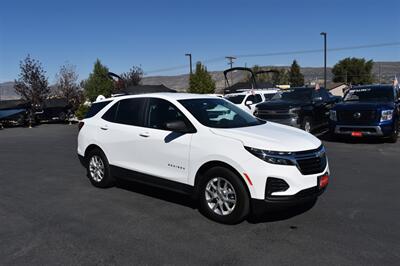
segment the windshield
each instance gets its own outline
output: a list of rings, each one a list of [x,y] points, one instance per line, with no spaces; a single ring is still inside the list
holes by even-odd
[[[288,89],[280,91],[273,96],[271,100],[273,101],[278,100],[297,101],[305,102],[306,101],[310,101],[311,99],[312,93],[312,89],[308,88],[298,88],[296,89]]]
[[[239,104],[242,103],[243,99],[244,99],[245,95],[229,95],[225,96],[225,98],[226,99],[235,104]]]
[[[344,101],[352,101],[371,102],[375,102],[379,101],[380,102],[393,101],[394,97],[392,88],[386,88],[372,87],[366,88],[360,88],[350,89],[346,94],[344,98]]]
[[[179,101],[199,122],[205,126],[213,128],[231,128],[246,127],[258,125],[266,123],[263,121],[259,120],[247,112],[238,107],[231,103],[223,99],[190,99],[186,100],[181,100]]]

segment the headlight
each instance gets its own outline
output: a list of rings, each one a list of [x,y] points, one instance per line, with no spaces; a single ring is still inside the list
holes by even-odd
[[[330,120],[335,121],[337,121],[337,115],[336,110],[330,110],[330,115],[329,116]]]
[[[292,158],[292,153],[290,152],[286,152],[270,151],[249,147],[245,147],[245,149],[258,158],[272,164],[289,165],[295,165],[295,163],[293,159]]]
[[[388,121],[392,119],[393,117],[393,110],[382,110],[381,113],[381,120],[380,120],[381,122],[386,121]]]
[[[293,108],[289,109],[289,113],[295,114],[299,114],[297,113],[302,109],[299,107],[295,107],[297,108]]]

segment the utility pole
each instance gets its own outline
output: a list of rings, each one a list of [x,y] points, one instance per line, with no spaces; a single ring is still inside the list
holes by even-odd
[[[325,32],[321,32],[320,35],[322,35],[324,38],[324,88],[327,89],[327,33]]]
[[[187,53],[184,55],[189,57],[190,69],[190,75],[194,74],[193,73],[192,68],[192,54],[191,53]]]
[[[238,58],[231,56],[226,56],[225,58],[229,60],[228,66],[229,64],[231,69],[233,67],[233,63],[235,63],[232,61]]]

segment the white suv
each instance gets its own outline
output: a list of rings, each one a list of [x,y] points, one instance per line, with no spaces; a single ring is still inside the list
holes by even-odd
[[[242,92],[232,93],[225,95],[224,98],[235,104],[240,107],[244,110],[252,114],[254,113],[256,105],[262,102],[270,100],[279,90],[280,89],[268,89],[264,90],[247,90]]]
[[[237,223],[243,220],[251,211],[256,212],[262,207],[283,206],[314,201],[327,187],[329,176],[329,170],[324,148],[319,140],[310,134],[298,129],[270,122],[261,121],[224,99],[210,96],[180,93],[156,93],[134,96],[123,96],[94,103],[87,116],[79,125],[78,154],[92,184],[98,187],[108,187],[114,184],[115,178],[126,178],[189,194],[199,201],[200,210],[208,217],[222,223]]]

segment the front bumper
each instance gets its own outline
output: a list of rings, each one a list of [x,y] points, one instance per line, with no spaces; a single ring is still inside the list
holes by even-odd
[[[363,137],[364,136],[379,137],[387,137],[392,135],[394,130],[395,130],[394,123],[393,121],[387,121],[378,123],[374,125],[375,124],[369,125],[359,125],[347,124],[333,123],[331,120],[331,127],[330,125],[331,132],[332,132],[338,135],[349,136],[351,136],[353,132],[361,132]]]
[[[301,205],[309,203],[317,200],[318,196],[320,196],[326,189],[326,187],[322,188],[316,186],[306,189],[302,190],[295,194],[290,196],[282,196],[270,197],[263,200],[257,199],[252,199],[251,202],[252,213],[258,215],[256,214],[261,214],[266,212],[277,211],[287,208]]]

